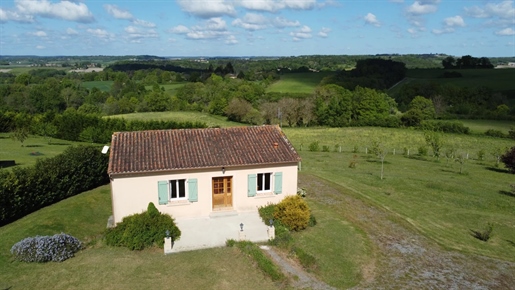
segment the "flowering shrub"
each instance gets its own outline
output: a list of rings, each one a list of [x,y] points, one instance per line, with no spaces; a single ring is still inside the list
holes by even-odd
[[[11,247],[11,252],[17,260],[27,262],[49,262],[47,261],[61,262],[73,257],[75,253],[82,249],[82,243],[74,237],[63,233],[50,236],[40,236],[25,238]]]

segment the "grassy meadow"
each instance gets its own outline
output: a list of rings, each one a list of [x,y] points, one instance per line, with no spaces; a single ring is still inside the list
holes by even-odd
[[[111,81],[89,81],[87,82],[82,82],[82,86],[90,90],[95,87],[102,91],[108,92],[111,90],[112,84],[115,82]]]
[[[469,127],[472,133],[477,133],[481,134],[486,132],[487,130],[491,129],[500,131],[506,134],[511,130],[509,129],[515,129],[515,122],[511,121],[497,120],[458,120],[461,122],[467,127]]]
[[[24,142],[22,147],[19,141],[11,139],[9,133],[0,133],[0,160],[15,160],[17,165],[28,166],[35,164],[36,160],[40,158],[44,158],[53,157],[63,152],[69,145],[87,144],[82,142],[75,142],[51,138],[49,144],[48,139],[35,135],[30,135]]]
[[[308,94],[313,92],[323,78],[329,75],[335,74],[332,72],[312,72],[310,73],[288,73],[281,75],[280,80],[272,84],[267,88],[267,92],[292,93],[304,93]]]
[[[389,211],[396,215],[402,223],[408,225],[446,248],[508,260],[515,261],[515,195],[510,192],[510,185],[513,181],[513,176],[501,167],[496,169],[494,158],[488,153],[492,148],[514,146],[514,141],[476,136],[454,135],[449,134],[444,137],[444,148],[455,145],[462,152],[469,152],[469,159],[465,160],[462,174],[460,174],[460,164],[441,157],[439,161],[430,156],[424,157],[414,154],[417,147],[424,144],[421,132],[411,130],[374,128],[321,128],[317,129],[284,129],[287,136],[302,156],[302,171],[335,183],[349,189],[348,193]],[[365,148],[369,148],[374,140],[381,142],[390,150],[384,161],[384,180],[380,179],[381,161],[371,154],[365,154]],[[489,222],[494,225],[493,237],[487,242],[480,241],[471,236],[471,230],[482,230]],[[327,145],[330,152],[308,152],[308,144],[319,140],[320,148]],[[486,160],[477,160],[475,153],[481,149],[487,150]],[[403,147],[414,148],[409,158],[401,154]],[[356,168],[349,168],[350,161],[356,161]],[[353,153],[354,146],[358,146],[358,153]],[[341,144],[343,153],[338,152]],[[398,148],[394,156],[393,148]],[[333,151],[337,144],[337,152]]]

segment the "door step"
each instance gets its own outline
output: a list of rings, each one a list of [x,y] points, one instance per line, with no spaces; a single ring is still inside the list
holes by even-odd
[[[225,217],[230,216],[234,216],[238,215],[238,212],[234,210],[232,208],[230,209],[222,209],[216,210],[210,213],[209,216],[210,218]]]

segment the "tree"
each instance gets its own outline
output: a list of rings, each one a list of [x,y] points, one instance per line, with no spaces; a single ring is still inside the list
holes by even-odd
[[[424,120],[433,119],[435,116],[435,109],[432,100],[426,98],[421,96],[416,96],[409,104],[408,108],[411,110],[415,109],[420,111],[422,115],[422,119]]]
[[[28,137],[28,135],[29,131],[27,127],[17,127],[11,135],[11,138],[16,141],[20,141],[21,142],[21,146],[23,147],[23,143]]]
[[[230,121],[242,122],[244,118],[248,113],[252,111],[253,108],[251,104],[245,100],[238,98],[233,98],[229,103],[225,110],[225,113]]]
[[[449,56],[442,60],[442,64],[445,70],[446,69],[451,69],[455,67],[456,61],[454,57],[450,56]]]
[[[509,170],[510,172],[515,173],[515,145],[501,156],[501,160]]]
[[[431,147],[433,151],[433,155],[439,160],[439,158],[441,154],[440,150],[441,150],[443,143],[443,139],[441,133],[434,131],[425,131],[424,133],[424,137],[427,145]]]

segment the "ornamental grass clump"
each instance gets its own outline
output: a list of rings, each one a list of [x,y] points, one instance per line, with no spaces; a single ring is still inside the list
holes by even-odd
[[[26,238],[12,246],[11,253],[16,260],[27,262],[36,262],[40,263],[52,261],[55,262],[61,262],[73,257],[75,253],[82,249],[82,243],[76,238],[66,234],[62,233],[51,236],[39,236]]]

